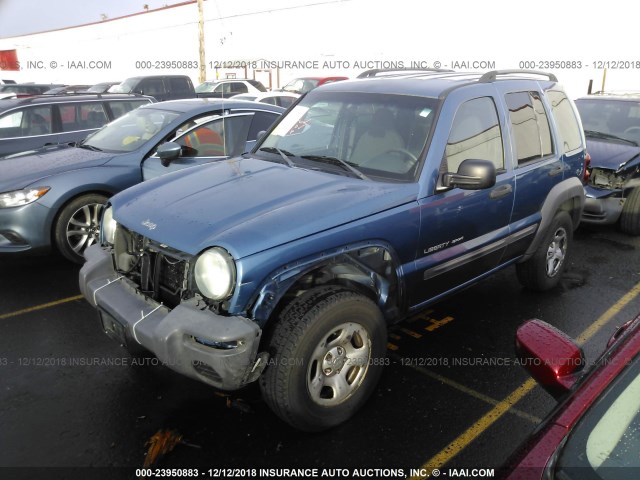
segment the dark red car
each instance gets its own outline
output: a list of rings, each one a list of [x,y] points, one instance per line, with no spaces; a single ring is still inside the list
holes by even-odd
[[[539,320],[531,320],[522,325],[517,332],[516,350],[520,360],[537,382],[560,401],[556,408],[527,441],[506,463],[499,476],[510,480],[539,479],[576,480],[640,480],[640,315],[619,328],[610,340],[604,353],[590,369],[585,369],[585,358],[581,348],[570,338],[550,325]]]

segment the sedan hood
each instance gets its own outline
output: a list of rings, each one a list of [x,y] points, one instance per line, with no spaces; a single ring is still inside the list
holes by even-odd
[[[194,255],[206,248],[217,245],[227,248],[235,258],[240,258],[413,201],[417,198],[417,184],[400,184],[380,183],[312,170],[307,170],[254,159],[235,159],[191,168],[136,185],[113,197],[114,218],[131,230],[186,253]]]
[[[616,172],[625,166],[625,164],[640,155],[640,147],[628,143],[608,140],[600,140],[587,138],[587,150],[591,157],[591,167],[610,169]]]
[[[0,159],[0,193],[20,189],[35,183],[44,182],[41,186],[45,186],[46,178],[62,172],[104,164],[113,157],[113,153],[96,152],[81,148],[63,145],[41,149],[32,154],[16,156],[12,158]]]

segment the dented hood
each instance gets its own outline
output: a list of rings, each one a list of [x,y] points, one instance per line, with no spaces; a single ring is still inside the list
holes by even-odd
[[[187,169],[139,184],[113,197],[114,218],[131,230],[186,253],[195,254],[211,246],[221,246],[228,249],[235,258],[240,258],[398,206],[417,199],[417,184],[397,184],[373,182],[314,170],[307,170],[255,159],[248,158],[230,160]]]
[[[591,165],[592,167],[609,169],[615,171],[625,168],[630,161],[637,160],[640,155],[640,147],[624,142],[619,141],[592,139],[588,137],[587,142],[587,150],[591,157]]]

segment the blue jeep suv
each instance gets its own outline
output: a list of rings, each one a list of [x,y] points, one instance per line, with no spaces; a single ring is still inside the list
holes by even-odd
[[[585,140],[574,105],[552,75],[533,72],[496,71],[482,74],[437,71],[385,73],[371,78],[339,82],[312,90],[282,117],[249,153],[231,160],[155,179],[114,195],[104,213],[101,245],[88,247],[80,274],[81,291],[98,311],[103,330],[131,351],[150,351],[172,369],[226,391],[258,381],[265,401],[280,418],[301,430],[316,431],[336,425],[351,417],[371,394],[386,363],[387,326],[513,263],[525,287],[540,291],[554,287],[560,279],[584,204]]]

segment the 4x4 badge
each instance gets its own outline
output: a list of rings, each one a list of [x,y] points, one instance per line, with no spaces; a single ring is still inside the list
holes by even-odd
[[[154,223],[149,219],[148,219],[140,223],[146,227],[150,230],[154,230],[157,226],[158,225]]]

